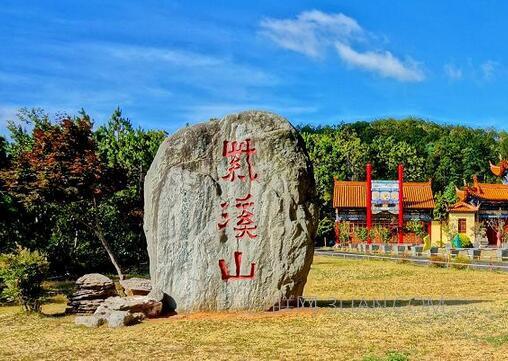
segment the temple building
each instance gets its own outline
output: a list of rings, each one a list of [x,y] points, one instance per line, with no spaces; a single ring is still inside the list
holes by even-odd
[[[334,180],[333,206],[335,210],[336,221],[336,242],[338,242],[340,230],[345,230],[340,226],[346,224],[349,228],[349,241],[354,243],[362,241],[357,234],[359,228],[373,230],[380,226],[390,231],[390,242],[419,244],[422,240],[412,233],[407,231],[406,226],[407,222],[412,220],[420,222],[424,229],[431,237],[439,234],[439,224],[432,221],[432,214],[434,207],[434,199],[430,182],[404,182],[403,166],[399,164],[398,173],[398,180],[372,180],[372,167],[369,163],[366,168],[366,181],[346,181]],[[382,242],[369,234],[367,243]]]
[[[473,184],[457,190],[457,194],[458,202],[450,208],[449,219],[448,224],[460,234],[464,234],[468,236],[473,244],[478,245],[497,247],[501,247],[508,229],[508,161],[503,161],[498,165],[491,165],[491,171],[496,175],[503,178],[504,184],[498,184],[480,183],[476,177],[473,177]],[[479,231],[479,228],[484,230]]]

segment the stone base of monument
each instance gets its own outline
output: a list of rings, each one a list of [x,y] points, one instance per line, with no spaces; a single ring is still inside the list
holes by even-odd
[[[113,281],[109,278],[101,274],[94,273],[92,274],[87,274],[79,278],[76,282],[76,290],[69,299],[68,306],[65,313],[74,314],[91,314],[109,297],[118,295]]]
[[[96,310],[93,315],[76,317],[75,324],[90,327],[98,327],[106,323],[110,327],[119,327],[132,325],[140,322],[146,318],[154,318],[159,316],[162,310],[162,302],[156,300],[146,296],[129,296],[127,297],[111,297],[104,301]]]

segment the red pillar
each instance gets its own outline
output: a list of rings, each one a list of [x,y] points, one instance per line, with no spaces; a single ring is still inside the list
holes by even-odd
[[[399,197],[398,201],[399,201],[398,224],[398,242],[399,244],[403,243],[403,236],[404,214],[404,207],[403,198],[404,200],[403,191],[403,185],[404,169],[402,164],[399,164],[398,169],[398,179],[399,193]]]
[[[369,162],[366,167],[366,218],[367,228],[369,232],[369,236],[367,241],[370,245],[372,242],[370,235],[370,232],[372,228],[372,166]]]

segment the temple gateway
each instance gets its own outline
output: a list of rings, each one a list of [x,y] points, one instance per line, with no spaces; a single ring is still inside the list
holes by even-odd
[[[366,165],[366,181],[341,181],[334,178],[333,206],[335,210],[335,227],[336,243],[346,242],[351,243],[384,243],[417,244],[425,241],[440,246],[447,242],[451,241],[450,237],[458,236],[471,242],[472,246],[493,247],[500,248],[507,241],[508,229],[508,162],[504,161],[497,165],[491,165],[491,171],[503,179],[503,184],[480,183],[477,178],[473,176],[473,183],[456,190],[458,201],[449,208],[449,216],[447,225],[433,219],[433,211],[435,206],[431,182],[404,182],[404,167],[399,164],[397,180],[372,180],[372,165]]]
[[[491,171],[497,176],[502,177],[504,184],[496,184],[480,183],[476,177],[473,177],[473,184],[469,186],[465,186],[461,189],[457,189],[457,194],[458,202],[451,207],[449,217],[449,226],[455,230],[460,234],[466,234],[471,240],[473,244],[478,245],[497,247],[501,247],[505,239],[508,229],[508,162],[504,161],[497,165],[491,164]]]
[[[426,182],[404,182],[404,168],[400,164],[398,168],[398,180],[372,180],[372,165],[366,164],[366,181],[344,181],[334,180],[333,206],[335,210],[336,220],[336,242],[344,238],[344,232],[349,231],[349,241],[355,243],[365,241],[369,243],[375,242],[422,243],[415,233],[407,230],[407,224],[411,221],[419,222],[426,233],[431,237],[439,234],[439,222],[433,222],[432,213],[435,205],[430,181]],[[383,229],[388,232],[384,241],[379,233],[374,230]],[[343,229],[346,224],[349,230]]]

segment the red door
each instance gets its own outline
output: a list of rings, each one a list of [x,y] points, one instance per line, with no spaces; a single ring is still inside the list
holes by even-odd
[[[497,244],[497,233],[491,226],[487,226],[486,232],[487,234],[488,244],[494,246],[498,245]]]

